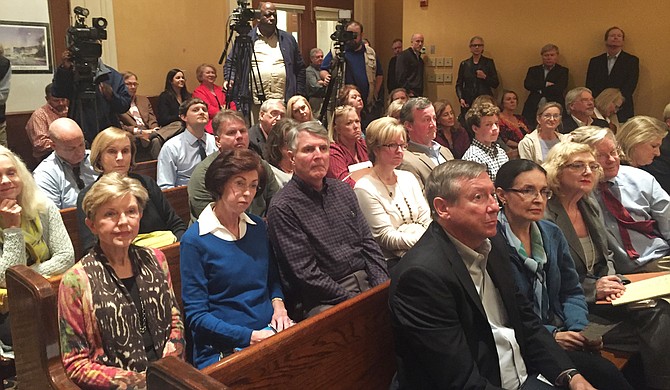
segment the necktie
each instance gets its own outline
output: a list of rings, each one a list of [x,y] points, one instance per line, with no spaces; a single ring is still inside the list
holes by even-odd
[[[635,221],[630,214],[618,199],[614,195],[610,190],[608,181],[599,185],[603,201],[607,210],[611,213],[617,221],[624,247],[628,255],[631,259],[635,259],[639,258],[639,253],[633,247],[628,229],[636,231],[643,234],[649,238],[655,238],[654,230],[657,222],[653,220]]]
[[[85,187],[85,183],[81,177],[80,169],[79,165],[77,165],[72,167],[72,169],[78,189],[81,190]]]
[[[201,161],[206,159],[207,155],[205,147],[205,141],[201,139],[200,139],[196,142],[198,142],[198,152],[201,158]]]

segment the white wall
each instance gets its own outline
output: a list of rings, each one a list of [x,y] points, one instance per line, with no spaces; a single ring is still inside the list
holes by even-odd
[[[12,73],[10,92],[7,103],[7,113],[31,111],[44,104],[44,88],[52,79],[52,74],[20,74]],[[49,23],[48,5],[46,0],[0,0],[0,10],[2,10],[0,19],[8,21],[39,22]],[[52,60],[56,65],[58,62],[52,52]],[[57,37],[54,39],[66,39],[63,37]],[[52,42],[55,37],[51,37]]]

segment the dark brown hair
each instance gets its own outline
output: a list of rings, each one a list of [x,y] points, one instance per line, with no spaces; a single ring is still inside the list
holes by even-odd
[[[265,170],[257,153],[248,149],[241,149],[237,148],[232,150],[221,152],[212,163],[205,173],[205,188],[211,194],[213,199],[219,200],[223,193],[223,189],[226,184],[233,176],[246,172],[256,170],[259,178],[256,196],[260,194],[265,186],[267,177]]]

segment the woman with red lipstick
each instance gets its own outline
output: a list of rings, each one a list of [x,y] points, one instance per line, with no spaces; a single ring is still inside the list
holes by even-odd
[[[546,171],[533,161],[521,159],[508,161],[499,169],[495,183],[497,196],[503,207],[499,214],[498,232],[508,241],[512,269],[519,292],[531,302],[535,313],[560,346],[566,351],[578,370],[594,387],[604,389],[632,389],[618,369],[610,362],[600,356],[599,351],[602,347],[602,338],[590,340],[580,333],[588,323],[588,308],[565,236],[554,223],[543,220],[547,201],[553,194],[548,184]],[[589,163],[585,163],[588,171]]]
[[[306,98],[300,95],[297,95],[290,98],[287,103],[286,108],[289,117],[300,123],[302,123],[315,120],[313,116],[312,108]]]
[[[167,262],[162,252],[133,245],[148,198],[147,192],[138,181],[116,172],[104,175],[90,188],[82,203],[87,225],[98,239],[95,247],[63,276],[59,289],[58,304],[62,361],[67,375],[80,387],[86,389],[146,389],[145,372],[150,363],[166,356],[183,357],[184,349],[183,324],[173,290]]]
[[[132,135],[118,128],[110,127],[98,133],[91,146],[91,164],[95,170],[103,175],[113,172],[138,180],[143,187],[149,194],[149,199],[146,203],[140,223],[138,239],[135,243],[142,246],[159,247],[178,241],[185,232],[187,227],[183,220],[177,215],[165,197],[154,179],[149,177],[130,172],[135,161],[136,145],[132,140]],[[85,188],[79,193],[77,201],[80,239],[85,253],[95,245],[95,238],[85,222],[86,217],[83,211],[82,203],[91,186]]]
[[[215,200],[206,207],[195,222],[184,235],[180,247],[182,294],[186,321],[193,337],[193,363],[198,368],[203,368],[216,362],[238,349],[258,343],[293,324],[285,308],[276,264],[271,261],[269,241],[265,222],[259,217],[245,213],[260,187],[264,187],[266,176],[258,154],[248,149],[234,149],[221,153],[212,163],[205,175],[205,186]]]
[[[201,99],[207,103],[209,117],[209,121],[205,129],[209,134],[214,134],[212,127],[212,120],[219,111],[226,108],[225,94],[223,92],[222,87],[215,84],[217,77],[217,72],[214,66],[209,64],[200,64],[196,70],[196,78],[201,83],[193,92],[192,97],[196,97]],[[231,109],[235,109],[234,103]]]
[[[423,234],[431,221],[429,208],[418,181],[412,173],[395,169],[402,163],[404,152],[407,146],[406,133],[404,127],[393,118],[386,117],[372,121],[368,127],[366,143],[373,166],[371,172],[361,178],[356,184],[354,188],[359,204],[370,227],[373,236],[381,248],[389,268],[393,267],[400,259],[418,240]]]
[[[363,162],[369,161],[367,147],[362,135],[360,117],[356,110],[353,106],[346,105],[336,107],[333,116],[333,120],[329,129],[329,136],[331,141],[330,150],[329,166],[327,176],[333,178],[344,181],[353,188],[355,184],[355,180],[350,177],[349,166]]]

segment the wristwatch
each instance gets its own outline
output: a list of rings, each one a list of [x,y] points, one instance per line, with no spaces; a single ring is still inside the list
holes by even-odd
[[[562,376],[560,385],[567,388],[572,379],[577,375],[580,374],[578,370],[574,369],[569,369],[571,370],[566,371]]]

